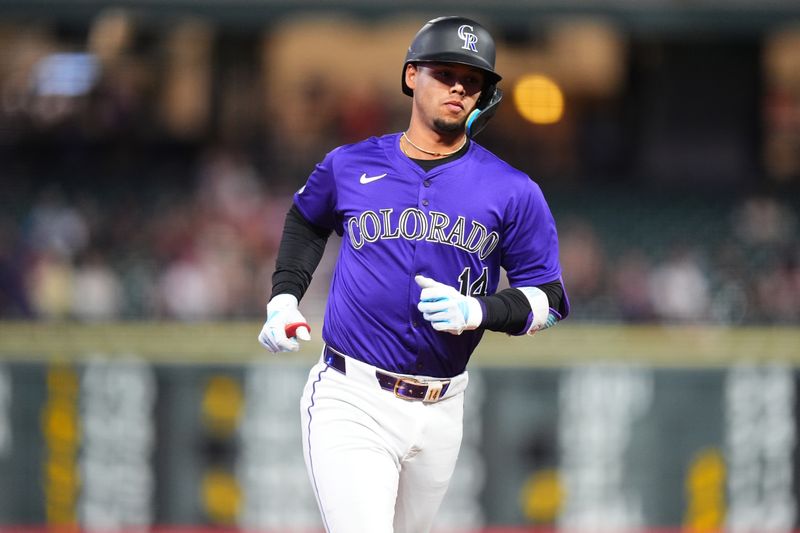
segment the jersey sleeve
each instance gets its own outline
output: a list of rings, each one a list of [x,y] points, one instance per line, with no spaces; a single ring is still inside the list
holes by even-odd
[[[549,207],[538,185],[528,178],[524,186],[514,190],[507,207],[504,236],[502,247],[503,256],[502,265],[506,272],[511,287],[536,286],[559,280],[561,276],[558,241],[555,222]]]
[[[335,230],[341,235],[340,228],[337,228],[336,213],[337,196],[334,166],[337,149],[327,154],[323,161],[317,164],[304,185],[294,195],[294,203],[305,219],[313,225],[330,230]]]

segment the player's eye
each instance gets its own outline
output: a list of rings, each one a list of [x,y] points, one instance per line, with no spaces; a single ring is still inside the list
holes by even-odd
[[[453,79],[453,75],[450,71],[444,70],[439,70],[434,73],[435,76],[439,79],[443,81],[448,81]]]
[[[473,94],[478,92],[482,90],[483,84],[483,79],[478,76],[469,76],[462,79],[461,82],[464,87],[465,91],[469,94]]]

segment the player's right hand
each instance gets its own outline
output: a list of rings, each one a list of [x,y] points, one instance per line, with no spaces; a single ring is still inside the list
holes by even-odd
[[[306,324],[306,320],[298,309],[298,302],[296,297],[290,294],[279,294],[272,298],[267,306],[267,318],[258,337],[259,342],[269,351],[274,353],[281,352],[295,352],[299,350],[299,344],[298,339],[305,341],[310,340],[310,329],[304,325],[296,327],[295,336],[287,336],[287,326],[293,326],[299,323]]]

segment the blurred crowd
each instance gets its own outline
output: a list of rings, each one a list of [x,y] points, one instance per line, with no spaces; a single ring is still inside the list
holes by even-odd
[[[254,318],[262,316],[285,214],[291,202],[291,194],[271,194],[266,180],[246,159],[221,149],[206,154],[190,188],[177,195],[155,192],[149,205],[138,205],[141,194],[115,200],[83,193],[75,199],[53,184],[42,189],[17,219],[2,217],[0,225],[0,317],[8,319],[75,319],[85,321],[125,319],[166,319],[189,320]],[[550,201],[559,226],[564,277],[576,320],[680,323],[783,324],[800,322],[800,248],[797,207],[770,196],[750,195],[723,202],[713,209],[695,204],[659,203],[651,196],[594,196],[591,210],[567,192],[554,194]],[[337,243],[331,241],[305,302],[306,311],[315,318],[321,315]]]
[[[603,216],[573,214],[560,225],[562,266],[567,287],[575,310],[574,318],[631,322],[737,324],[797,324],[800,320],[800,246],[797,205],[763,194],[744,195],[725,199],[712,196],[693,197],[694,192],[685,191],[680,199],[659,200],[655,191],[642,195],[621,194]]]
[[[267,194],[262,180],[247,162],[225,152],[210,154],[199,170],[196,186],[177,195],[154,192],[152,203],[143,205],[143,195],[136,194],[117,200],[82,193],[79,198],[71,198],[57,185],[46,186],[17,221],[5,217],[0,228],[0,316],[7,318],[105,320],[125,318],[172,318],[182,320],[252,317],[261,314],[268,296],[270,276],[285,213],[291,202],[290,197]]]

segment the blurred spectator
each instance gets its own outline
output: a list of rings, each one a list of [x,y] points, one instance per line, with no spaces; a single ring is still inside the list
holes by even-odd
[[[783,257],[778,263],[758,276],[756,283],[756,293],[759,310],[769,322],[782,323],[798,323],[800,319],[800,248],[797,248]]]
[[[0,214],[0,317],[19,318],[33,318],[34,314],[25,285],[24,272],[27,266],[27,255],[19,242],[19,236],[15,231],[14,225],[5,217]]]
[[[657,265],[651,274],[649,282],[650,295],[657,317],[668,322],[693,322],[707,320],[710,301],[709,282],[698,261],[695,253],[682,247],[676,247],[671,252],[670,256],[661,264]]]
[[[613,294],[617,301],[620,316],[623,320],[631,322],[644,322],[651,321],[655,318],[653,304],[649,287],[649,279],[651,268],[651,262],[640,248],[633,247],[623,254],[617,261],[612,273],[613,281]]]
[[[246,223],[259,212],[263,198],[261,182],[253,165],[243,155],[236,155],[219,147],[206,156],[200,169],[196,196],[199,204],[210,216],[217,217],[235,224]]]
[[[209,280],[209,286],[214,292],[214,309],[208,318],[224,318],[242,316],[252,303],[253,281],[247,258],[252,256],[245,246],[240,233],[230,225],[216,223],[206,226],[198,236],[198,240],[196,245],[198,262],[206,274],[213,279]]]
[[[608,312],[608,308],[602,300],[606,273],[606,260],[601,241],[596,231],[584,219],[574,218],[565,222],[560,230],[560,257],[565,285],[572,301],[574,310],[578,311],[579,316],[603,319],[603,314]],[[579,303],[583,304],[582,310]]]
[[[717,248],[713,256],[713,262],[711,270],[715,278],[713,282],[711,309],[710,310],[711,318],[715,323],[728,324],[738,324],[755,318],[750,287],[748,286],[747,263],[744,250],[727,238]]]
[[[745,199],[743,203],[733,213],[733,224],[735,233],[746,243],[751,245],[766,244],[782,244],[787,242],[797,235],[797,218],[787,207],[772,197],[762,196],[754,196]]]
[[[121,282],[117,273],[111,268],[103,254],[98,249],[90,249],[79,260],[73,275],[73,298],[72,313],[76,318],[86,321],[97,321],[114,319],[119,317],[124,307],[124,294]]]
[[[84,249],[89,239],[89,231],[83,215],[73,206],[68,204],[61,191],[54,187],[49,187],[42,192],[36,204],[32,207],[28,223],[28,239],[34,249],[43,252],[53,252],[62,256],[69,260],[78,252]]]
[[[44,318],[53,319],[59,319],[68,318],[72,308],[74,295],[73,285],[74,281],[74,269],[68,256],[51,249],[46,249],[39,254],[36,262],[31,271],[29,283],[30,298],[38,315]]]
[[[222,293],[221,281],[212,266],[199,260],[193,252],[188,252],[167,266],[159,280],[159,292],[162,300],[163,312],[166,317],[184,320],[197,320],[212,319],[218,315],[221,307]]]

